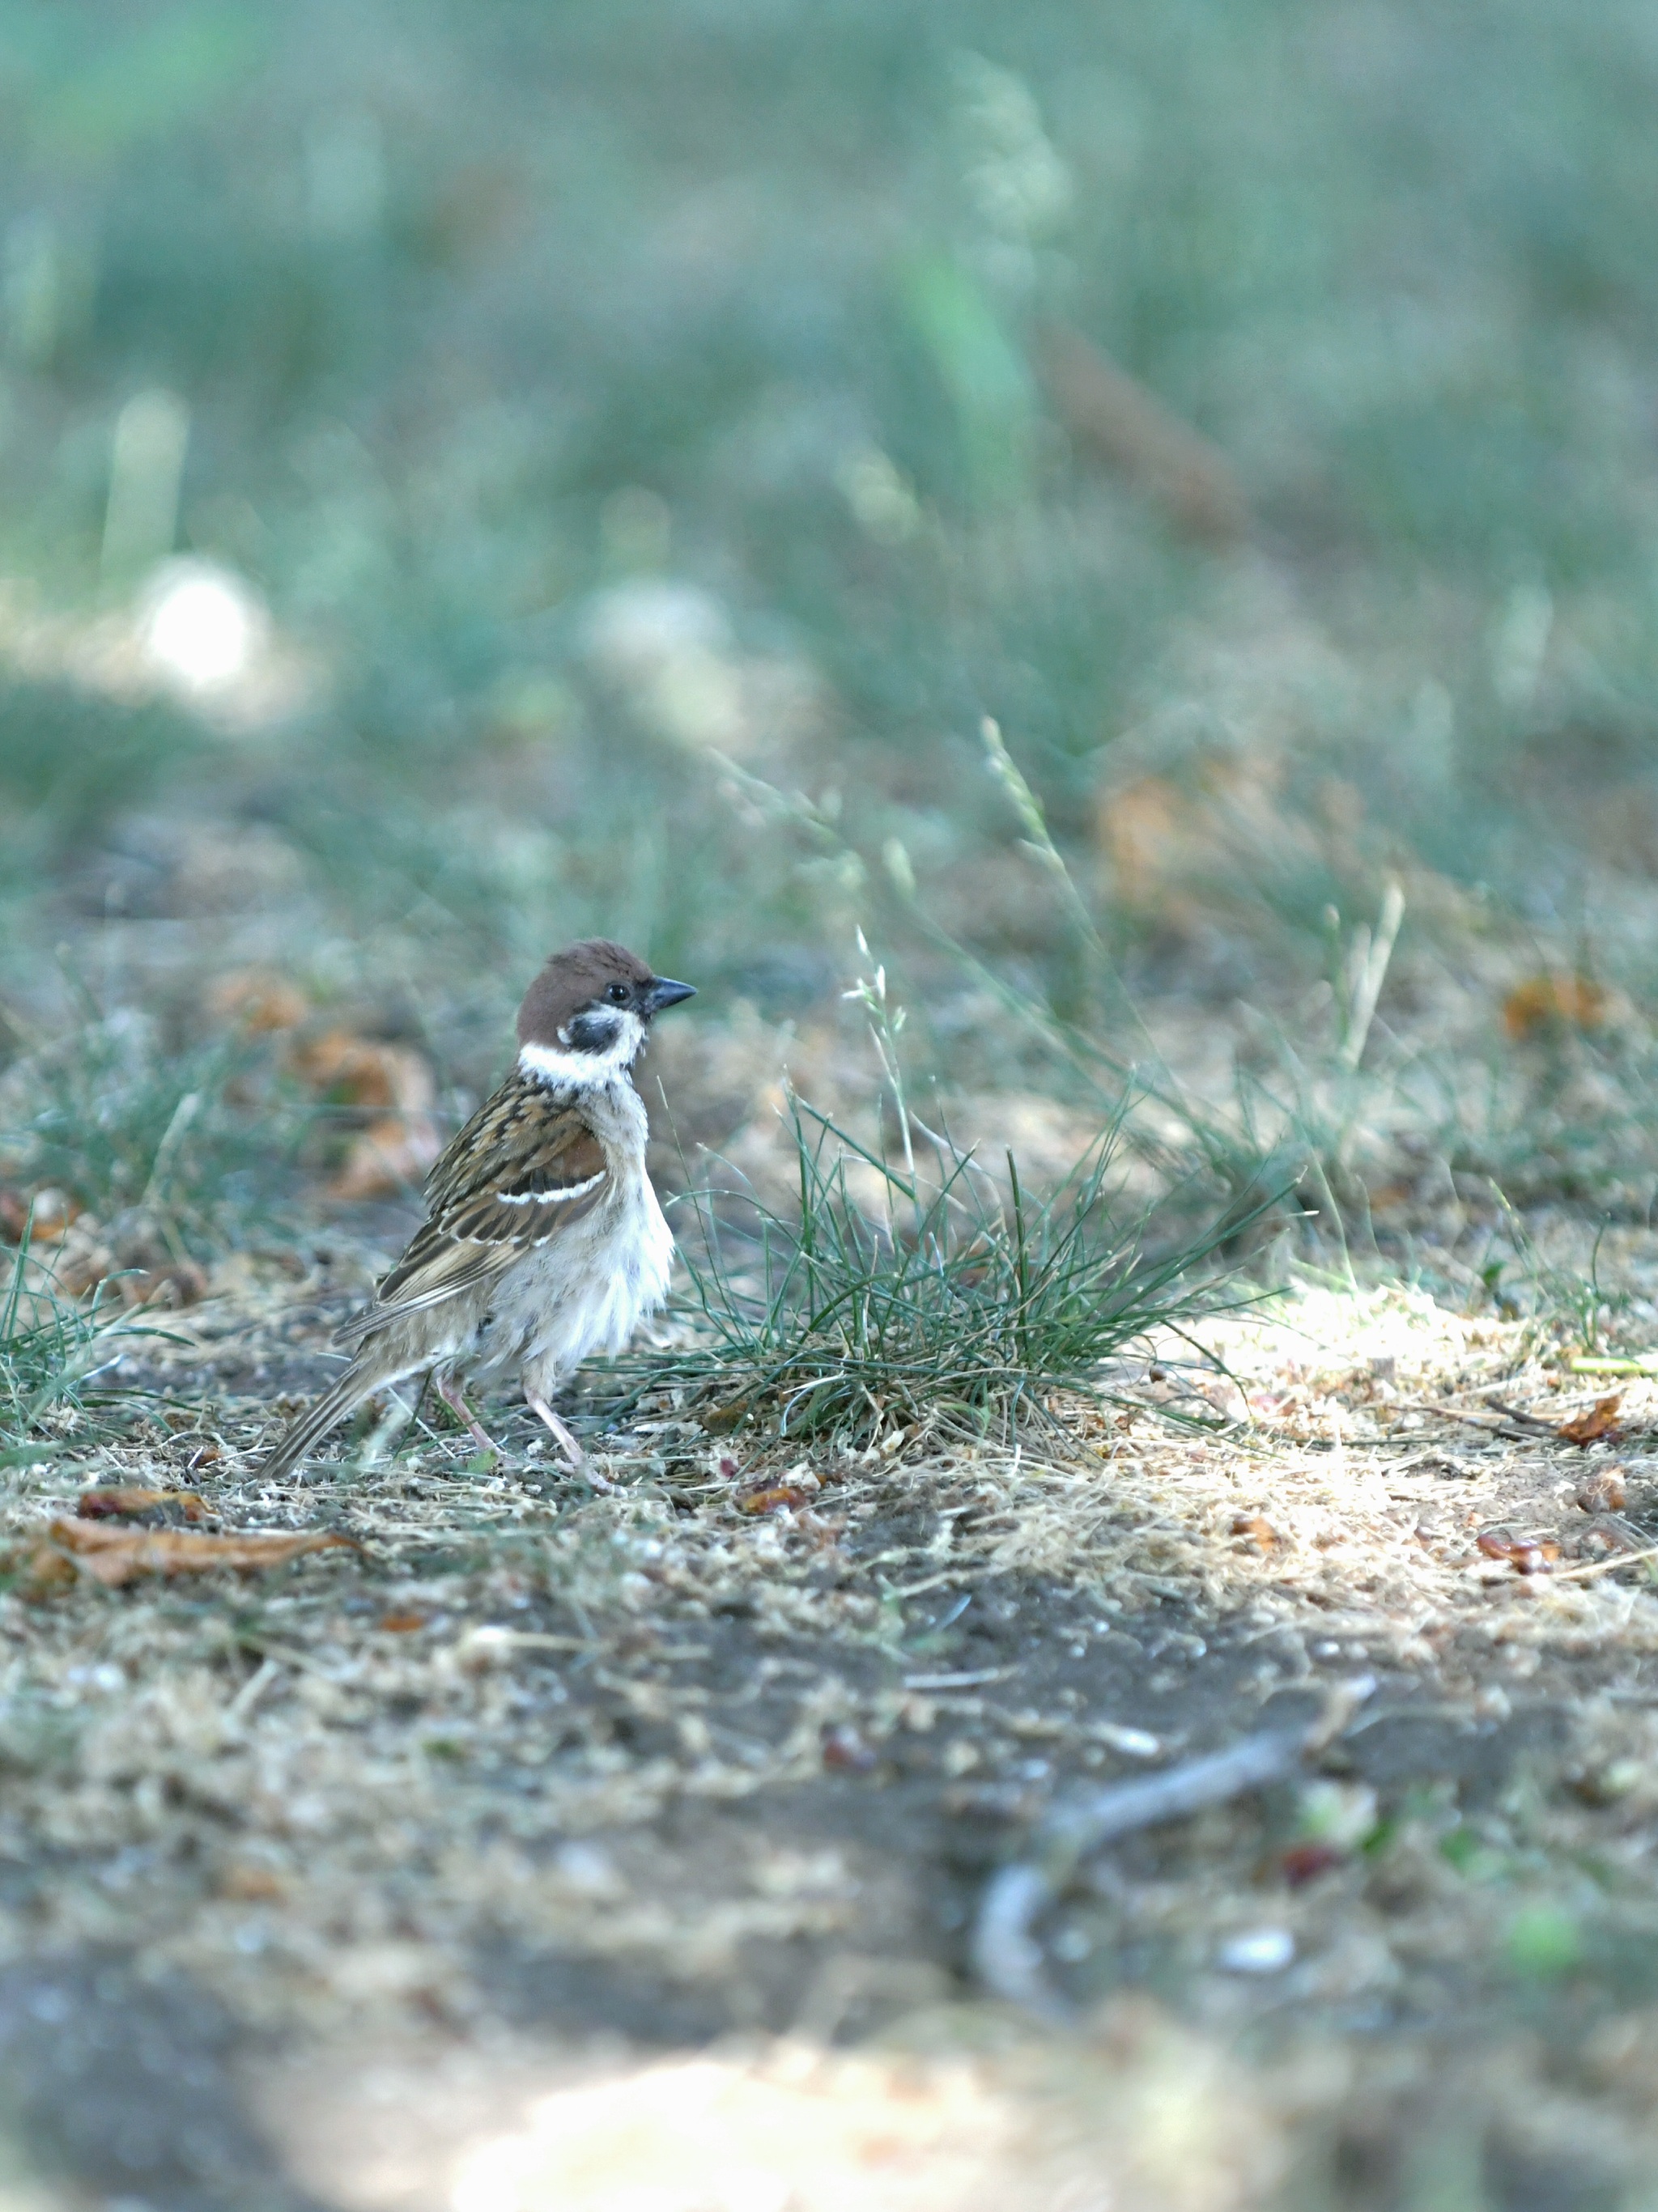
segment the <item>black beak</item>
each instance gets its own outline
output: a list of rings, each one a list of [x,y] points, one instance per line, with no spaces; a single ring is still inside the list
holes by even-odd
[[[696,994],[695,987],[679,981],[660,978],[653,981],[643,994],[641,1008],[649,1018]]]

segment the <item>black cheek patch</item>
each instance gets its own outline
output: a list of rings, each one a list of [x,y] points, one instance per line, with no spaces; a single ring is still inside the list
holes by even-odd
[[[569,1048],[579,1052],[601,1054],[615,1044],[620,1034],[621,1024],[616,1014],[600,1010],[590,1010],[576,1015],[569,1024],[567,1032]]]

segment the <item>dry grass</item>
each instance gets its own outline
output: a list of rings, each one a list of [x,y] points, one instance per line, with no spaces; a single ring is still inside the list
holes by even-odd
[[[192,1488],[226,1528],[339,1528],[363,1545],[260,1577],[3,1599],[3,1857],[10,1954],[119,1950],[222,2002],[234,2020],[298,2041],[290,2071],[258,2069],[266,2122],[333,2202],[436,2205],[433,2173],[514,2172],[526,2206],[613,2203],[606,2190],[653,2187],[686,2102],[713,2154],[728,2139],[807,2203],[1056,2206],[1086,2172],[1133,2204],[1266,2205],[1346,2141],[1440,2105],[1425,2045],[1389,2035],[1416,2008],[1463,2023],[1467,2110],[1434,2121],[1453,2166],[1473,2138],[1555,2148],[1587,2132],[1616,2169],[1645,2141],[1644,2077],[1622,2056],[1647,1988],[1620,1996],[1600,1960],[1658,1942],[1644,1845],[1658,1767],[1643,1670],[1658,1632],[1648,1539],[1658,1507],[1643,1437],[1654,1385],[1628,1387],[1617,1446],[1496,1436],[1428,1408],[1509,1407],[1562,1422],[1592,1397],[1539,1322],[1461,1318],[1419,1292],[1292,1285],[1269,1310],[1204,1326],[1224,1375],[1179,1345],[1116,1376],[1144,1410],[1054,1399],[1055,1448],[805,1455],[716,1436],[664,1401],[601,1452],[613,1497],[573,1486],[511,1423],[504,1470],[482,1475],[446,1434],[261,1489],[247,1474],[285,1370],[297,1385],[350,1262],[305,1279],[244,1260],[140,1357],[155,1410],[101,1443],[71,1410],[47,1417],[66,1455],[9,1472],[5,1529],[21,1535],[101,1481]],[[1286,1887],[1283,1855],[1320,1815],[1312,1798],[1237,1807],[1122,1853],[1122,1874],[1078,1893],[1040,1932],[1094,2027],[1070,2052],[966,2008],[960,1930],[987,1867],[1062,1790],[1154,1759],[1231,1739],[1270,1701],[1362,1668],[1381,1686],[1321,1784],[1359,1803],[1359,1826],[1314,1881]],[[1588,2034],[1571,2078],[1535,2095],[1551,2045],[1514,2039],[1532,1989],[1568,1992]],[[382,2095],[422,2107],[423,2172],[359,2137],[352,2117]],[[1293,1963],[1255,1979],[1219,1966],[1228,1941],[1265,1924],[1294,1938]],[[747,2037],[704,2061],[581,2054],[604,2031],[646,2047]],[[1477,1544],[1491,1529],[1559,1548],[1553,1571],[1525,1576]],[[824,2057],[823,2039],[881,2025],[910,2057]],[[611,2138],[606,2100],[649,2093],[661,2132]],[[470,2051],[498,2050],[509,2087],[483,2091]],[[838,2160],[869,2179],[818,2198]]]

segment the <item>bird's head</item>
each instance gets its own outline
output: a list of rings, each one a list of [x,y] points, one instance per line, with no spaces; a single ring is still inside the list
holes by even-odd
[[[527,992],[517,1017],[521,1066],[545,1079],[585,1085],[609,1080],[633,1063],[655,1014],[695,994],[693,986],[656,976],[646,963],[619,944],[594,939],[572,945],[552,956]]]

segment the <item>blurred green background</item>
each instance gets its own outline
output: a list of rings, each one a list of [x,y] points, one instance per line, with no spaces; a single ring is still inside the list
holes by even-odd
[[[1039,797],[1104,945],[1133,985],[1213,1000],[1301,989],[1326,964],[1326,911],[1371,915],[1390,872],[1411,880],[1411,924],[1484,914],[1597,951],[1638,994],[1647,978],[1643,889],[1657,848],[1658,21],[1643,6],[1474,0],[1454,10],[1375,0],[1179,0],[1169,6],[703,0],[472,5],[0,3],[0,837],[12,1003],[41,1001],[49,949],[89,923],[210,920],[198,949],[280,957],[335,989],[392,976],[481,1048],[552,940],[602,929],[772,1016],[799,1013],[845,978],[856,920],[941,975],[905,897],[1022,993],[1088,1013],[1076,926],[983,757],[987,714]],[[936,1020],[931,1049],[985,1055],[982,1024]]]

